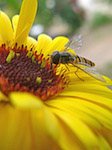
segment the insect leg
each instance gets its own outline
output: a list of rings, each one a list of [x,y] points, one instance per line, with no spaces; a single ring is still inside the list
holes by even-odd
[[[91,74],[78,66],[72,63],[71,63],[73,66],[84,72],[93,78],[97,79],[98,81],[99,79],[98,79]],[[100,81],[105,82],[105,79],[104,81],[100,79],[100,80]]]
[[[85,81],[83,79],[79,77],[77,73],[79,68],[78,67],[75,73],[78,78],[83,81]]]
[[[65,64],[65,68],[66,67],[69,72],[70,70],[67,65],[69,64]]]
[[[77,73],[78,72],[78,68],[79,69],[81,69],[72,63],[69,64],[71,64],[77,68],[77,70],[74,72],[77,77],[81,80],[84,81],[83,79],[79,77]]]

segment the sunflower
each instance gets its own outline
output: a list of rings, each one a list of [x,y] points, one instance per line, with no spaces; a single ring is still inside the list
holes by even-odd
[[[98,81],[82,71],[78,71],[77,75],[74,73],[76,68],[71,65],[66,68],[65,65],[53,65],[51,68],[50,55],[55,51],[62,51],[69,40],[66,37],[60,36],[53,39],[45,34],[39,35],[37,41],[31,37],[27,36],[34,20],[37,9],[37,0],[23,0],[20,15],[17,15],[12,18],[12,25],[8,16],[4,12],[0,11],[0,150],[10,150],[8,149],[17,150],[64,150],[112,150],[112,91],[107,87],[111,87],[112,81],[106,77],[103,77],[105,82]]]

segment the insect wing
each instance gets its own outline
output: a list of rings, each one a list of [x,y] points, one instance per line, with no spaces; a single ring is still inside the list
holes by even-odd
[[[112,85],[107,85],[107,86],[111,91],[112,89]]]
[[[82,35],[80,34],[75,36],[67,43],[65,51],[69,51],[67,50],[71,49],[75,51],[81,48],[82,44]]]
[[[106,82],[102,75],[98,73],[97,73],[95,68],[86,68],[84,69],[83,70],[83,71],[92,77],[100,81],[105,82]]]
[[[97,73],[95,68],[89,66],[81,65],[83,64],[79,65],[81,64],[75,64],[71,63],[72,65],[80,70],[81,70],[90,76],[96,79],[105,83],[106,82],[102,75],[101,75],[98,73]]]

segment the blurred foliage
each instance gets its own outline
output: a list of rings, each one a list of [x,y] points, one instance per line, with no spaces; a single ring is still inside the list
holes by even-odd
[[[70,0],[39,0],[39,5],[38,14],[36,18],[34,23],[36,24],[38,23],[43,25],[45,29],[49,28],[49,26],[53,24],[55,20],[55,17],[58,16],[61,18],[61,21],[67,23],[70,27],[71,31],[69,32],[73,32],[77,30],[82,24],[83,20],[80,15],[80,14],[75,13],[75,12],[72,7],[72,4],[70,4]],[[18,14],[21,4],[22,0],[0,0],[0,6],[11,18],[14,14]]]
[[[112,0],[99,0],[101,1],[109,3],[112,3]]]
[[[6,12],[11,19],[12,17],[12,16],[19,13],[19,11],[21,4],[22,0],[0,0],[0,9]]]
[[[44,24],[45,27],[47,27],[51,24],[52,24],[56,16],[60,16],[62,20],[63,21],[67,23],[71,28],[72,29],[71,32],[73,32],[77,29],[82,25],[83,20],[80,16],[80,14],[75,13],[72,8],[72,7],[69,2],[70,1],[64,0],[55,0],[50,2],[53,3],[54,3],[54,7],[49,8],[47,7],[46,6],[46,2],[48,1],[44,0],[40,0],[42,1],[39,1],[39,5],[38,20],[39,18],[38,22]],[[49,4],[50,6],[50,3]]]
[[[19,9],[19,1],[15,0],[4,0],[9,3],[8,4],[14,8],[15,10]]]
[[[112,3],[112,0],[107,0],[111,3]]]
[[[71,26],[72,30],[73,33],[75,31],[82,25],[84,17],[83,19],[81,15],[82,14],[78,14],[74,12],[69,2],[68,4],[67,1],[65,4],[65,0],[61,0],[61,3],[60,0],[57,0],[57,3],[55,8],[55,12],[58,12],[59,14],[63,19],[65,21]]]
[[[94,28],[99,27],[106,24],[112,23],[112,17],[111,16],[99,13],[97,13],[94,18],[92,22],[92,27]]]

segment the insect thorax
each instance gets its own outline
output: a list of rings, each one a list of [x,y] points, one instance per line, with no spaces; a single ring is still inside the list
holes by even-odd
[[[60,63],[64,63],[62,64],[69,63],[72,59],[72,55],[70,53],[63,51],[64,52],[60,52]]]

